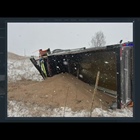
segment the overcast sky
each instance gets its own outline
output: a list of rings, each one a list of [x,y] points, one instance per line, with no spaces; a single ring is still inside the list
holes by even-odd
[[[38,55],[38,54],[37,50],[42,49],[46,49],[50,48],[51,52],[55,49],[71,49],[84,47],[89,48],[91,44],[91,40],[93,36],[94,36],[96,32],[101,31],[104,33],[106,40],[106,45],[118,44],[121,39],[125,42],[129,41],[133,41],[133,23],[90,23],[86,22],[88,23],[8,23],[8,28],[7,32],[8,42],[7,41],[8,48],[8,52],[12,52],[21,55],[31,56],[32,55]]]

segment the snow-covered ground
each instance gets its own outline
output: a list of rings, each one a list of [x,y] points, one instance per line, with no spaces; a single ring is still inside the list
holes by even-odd
[[[9,101],[8,104],[8,117],[90,117],[90,115],[89,111],[83,110],[77,112],[73,112],[71,109],[71,108],[66,107],[56,108],[52,108],[52,109],[48,107],[40,107],[36,105],[32,105],[29,103],[25,105],[24,103],[15,101]],[[133,111],[127,108],[126,108],[119,110],[111,110],[111,109],[107,111],[103,110],[100,108],[95,108],[92,113],[92,117],[132,117],[133,115]]]
[[[29,58],[21,60],[11,60],[13,59],[8,60],[8,82],[13,81],[14,81],[14,82],[19,80],[26,79],[36,81],[42,81],[43,79],[42,77],[37,70],[33,65]]]
[[[46,107],[40,107],[36,105],[26,105],[22,102],[12,101],[8,101],[8,117],[44,117],[48,116],[53,117],[89,117],[89,112],[85,111],[87,110],[82,110],[78,112],[73,112],[71,109],[71,108],[66,107],[65,109],[64,107],[58,108],[53,108],[53,109]],[[43,79],[39,73],[28,58],[28,59],[19,60],[15,60],[9,59],[8,62],[8,82],[14,81],[14,82],[19,80],[26,79],[36,81],[42,81]],[[97,108],[93,110],[92,115],[94,117],[133,117],[133,111],[132,107],[131,110],[127,108],[126,108],[119,110],[110,110],[106,111],[101,109],[102,108]]]

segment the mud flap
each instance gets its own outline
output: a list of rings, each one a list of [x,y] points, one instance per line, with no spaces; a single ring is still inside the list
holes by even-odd
[[[43,78],[44,80],[46,77],[45,73],[41,70],[41,67],[37,64],[36,60],[32,57],[31,59],[30,57],[30,60],[39,72],[40,74]]]

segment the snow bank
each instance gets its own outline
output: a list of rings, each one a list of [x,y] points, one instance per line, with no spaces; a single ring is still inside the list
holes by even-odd
[[[46,107],[42,107],[35,105],[32,104],[32,105],[28,103],[29,104],[25,104],[22,102],[12,101],[8,101],[8,117],[89,117],[89,115],[90,115],[88,111],[84,110],[79,111],[75,112],[72,111],[71,108],[65,107],[56,108],[52,108],[47,106]],[[100,108],[95,108],[92,113],[92,117],[133,117],[133,111],[127,108],[126,108],[119,110],[110,110],[106,111]]]
[[[7,65],[8,69],[8,82],[13,82],[24,79],[36,81],[42,81],[43,79],[37,70],[32,63],[29,58],[25,58],[27,59],[19,60],[15,60],[9,59],[8,62],[8,67]]]

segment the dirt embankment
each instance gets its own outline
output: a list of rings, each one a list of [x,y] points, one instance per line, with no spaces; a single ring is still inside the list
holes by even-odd
[[[64,106],[70,107],[73,111],[77,111],[85,109],[86,110],[90,110],[91,105],[91,101],[94,88],[78,79],[72,75],[66,73],[64,74],[59,74],[52,77],[47,78],[45,81],[37,82],[36,81],[24,80],[13,83],[9,83],[8,86],[8,99],[11,100],[23,101],[25,103],[29,103],[36,104],[40,106],[47,106],[51,108],[66,107]],[[110,104],[112,104],[112,101],[117,100],[101,92],[97,91],[94,100],[93,108],[100,107],[104,109],[108,109]]]
[[[28,57],[18,55],[14,53],[10,52],[8,52],[7,56],[8,54],[8,59],[19,60],[21,60],[26,58]]]

